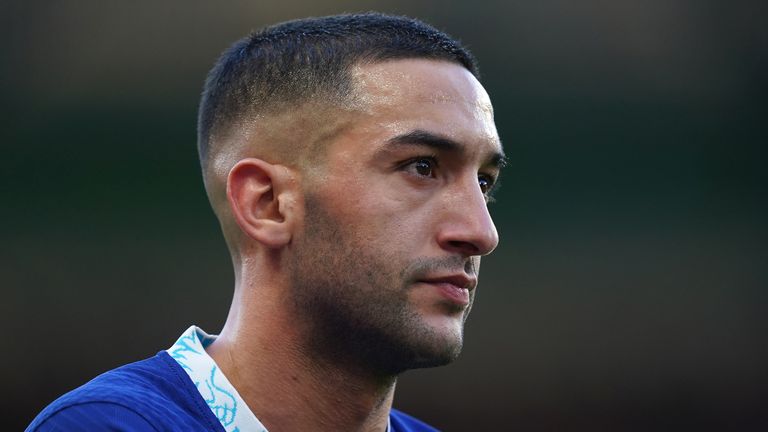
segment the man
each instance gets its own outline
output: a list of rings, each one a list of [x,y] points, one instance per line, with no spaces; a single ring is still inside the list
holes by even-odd
[[[238,42],[224,54],[208,76],[200,108],[198,142],[205,186],[231,252],[236,276],[234,297],[226,324],[217,338],[193,326],[169,349],[149,359],[110,371],[57,400],[35,419],[28,431],[66,430],[419,431],[435,429],[391,408],[397,375],[409,369],[442,365],[455,359],[463,343],[463,326],[474,297],[480,258],[494,250],[499,238],[486,206],[504,158],[494,123],[490,100],[477,79],[477,68],[470,54],[446,35],[418,21],[375,13],[300,20],[269,27]]]

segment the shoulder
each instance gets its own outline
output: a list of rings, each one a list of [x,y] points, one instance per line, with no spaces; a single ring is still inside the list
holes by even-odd
[[[438,430],[419,420],[409,415],[395,409],[390,410],[390,416],[391,432],[438,432]]]
[[[219,430],[219,424],[186,374],[166,352],[160,352],[154,357],[114,369],[99,376],[82,386],[62,396],[48,406],[34,419],[26,431],[73,430],[115,430],[148,431],[168,429],[169,425],[186,425],[191,430]]]
[[[92,401],[58,407],[43,415],[43,413],[27,428],[27,432],[41,432],[87,430],[142,431],[158,431],[151,421],[131,408],[112,402],[98,402]]]

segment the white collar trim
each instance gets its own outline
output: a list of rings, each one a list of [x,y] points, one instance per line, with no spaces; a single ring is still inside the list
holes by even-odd
[[[212,412],[227,432],[268,432],[247,405],[213,359],[206,353],[205,348],[215,340],[216,336],[209,335],[196,326],[190,326],[167,352],[187,373]]]
[[[193,325],[184,332],[167,352],[186,372],[215,416],[227,432],[268,432],[265,426],[261,423],[217,365],[204,349],[216,339],[216,335],[209,335],[199,328]],[[386,432],[391,432],[391,420],[388,416],[388,422]]]

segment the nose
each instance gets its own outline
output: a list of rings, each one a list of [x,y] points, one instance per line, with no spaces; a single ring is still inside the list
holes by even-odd
[[[437,240],[442,249],[467,256],[480,256],[490,254],[498,244],[498,233],[488,210],[486,200],[477,183],[477,179],[475,177],[472,181],[458,189],[448,193],[444,202],[444,212],[439,218]]]

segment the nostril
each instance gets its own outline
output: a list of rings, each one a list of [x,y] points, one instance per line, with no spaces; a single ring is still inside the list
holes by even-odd
[[[451,246],[450,247],[466,255],[479,255],[479,249],[476,245],[471,242],[458,240],[452,240],[447,243]]]

